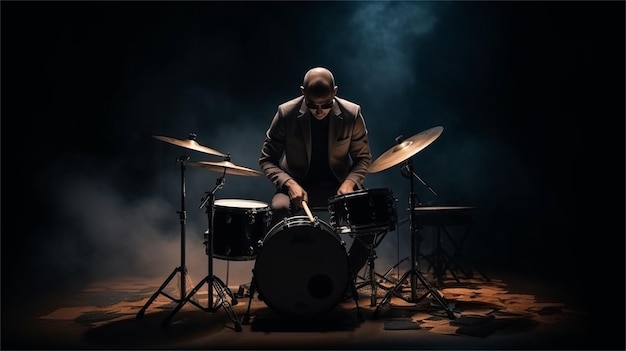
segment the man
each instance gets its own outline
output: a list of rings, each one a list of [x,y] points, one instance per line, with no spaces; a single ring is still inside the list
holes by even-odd
[[[359,105],[336,96],[338,89],[331,71],[323,67],[315,67],[306,72],[300,88],[302,95],[279,105],[268,129],[261,150],[259,162],[262,171],[277,189],[270,204],[273,213],[270,228],[286,217],[304,214],[303,207],[316,208],[328,208],[328,201],[331,196],[347,194],[362,188],[372,159],[365,122]],[[348,255],[351,270],[356,274],[366,262],[370,250],[359,240],[354,240]]]

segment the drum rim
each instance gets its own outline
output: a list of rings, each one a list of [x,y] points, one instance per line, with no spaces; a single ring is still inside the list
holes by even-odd
[[[270,234],[273,234],[274,230],[280,226],[280,225],[284,225],[286,221],[289,221],[293,219],[300,219],[302,220],[295,223],[301,223],[308,224],[313,226],[317,226],[321,225],[326,227],[331,232],[335,232],[334,228],[332,225],[325,221],[316,217],[314,222],[311,222],[309,217],[306,215],[295,215],[293,216],[285,217],[279,221],[275,223],[272,227],[269,228],[263,236],[262,241],[264,241],[268,238]],[[292,225],[292,223],[287,223],[288,227]]]
[[[353,197],[363,194],[376,193],[383,193],[392,197],[393,199],[393,191],[389,188],[372,188],[370,189],[361,189],[345,194],[341,194],[335,195],[329,198],[329,204],[334,200],[339,199]]]
[[[214,206],[217,207],[226,208],[249,209],[267,209],[270,207],[269,204],[258,200],[250,199],[225,198],[221,199],[216,199],[214,202]],[[236,206],[227,206],[222,202],[234,201],[232,200],[241,201],[242,201],[242,203],[248,202],[250,204],[254,203],[259,206],[250,207]]]

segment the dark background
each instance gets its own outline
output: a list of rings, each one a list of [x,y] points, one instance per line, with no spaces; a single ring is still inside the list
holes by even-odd
[[[181,170],[175,159],[187,152],[193,161],[222,161],[217,157],[188,150],[151,138],[156,134],[182,139],[195,132],[200,144],[231,155],[233,164],[256,169],[262,139],[278,104],[298,95],[303,74],[312,66],[326,66],[334,72],[341,96],[361,104],[366,120],[374,159],[395,145],[396,136],[409,137],[434,126],[444,126],[442,135],[412,158],[416,173],[436,191],[437,197],[416,180],[414,190],[423,204],[475,206],[474,224],[464,246],[465,254],[479,267],[543,278],[595,303],[615,298],[603,311],[624,319],[624,213],[619,194],[623,194],[624,64],[624,1],[476,2],[64,2],[2,1],[2,304],[19,295],[110,276],[141,274],[165,277],[180,261]],[[190,266],[205,268],[202,240],[207,215],[198,208],[204,195],[214,187],[219,173],[187,167],[185,174],[186,234]],[[229,176],[216,197],[268,201],[274,188],[265,177]],[[394,167],[367,177],[368,188],[390,188],[398,200],[399,219],[406,219],[410,182]],[[380,245],[380,268],[407,254],[409,239],[406,223]]]

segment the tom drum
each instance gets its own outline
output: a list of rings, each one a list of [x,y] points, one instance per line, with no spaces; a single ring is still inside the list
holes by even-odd
[[[330,223],[339,234],[352,233],[357,234],[388,230],[395,230],[397,217],[394,202],[393,194],[390,189],[382,188],[376,189],[365,189],[346,194],[333,196],[329,200]]]
[[[241,199],[216,199],[214,203],[213,230],[213,257],[226,260],[239,261],[254,260],[257,255],[258,244],[265,234],[271,220],[272,213],[268,204],[263,202],[253,200]]]

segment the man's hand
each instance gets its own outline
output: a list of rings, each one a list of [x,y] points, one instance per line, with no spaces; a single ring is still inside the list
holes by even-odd
[[[308,202],[308,195],[306,191],[293,179],[289,179],[285,184],[288,189],[288,194],[291,201],[295,208],[302,208],[302,201]]]
[[[341,185],[338,190],[337,193],[337,195],[341,195],[350,193],[354,191],[354,188],[356,184],[352,180],[346,179]]]

